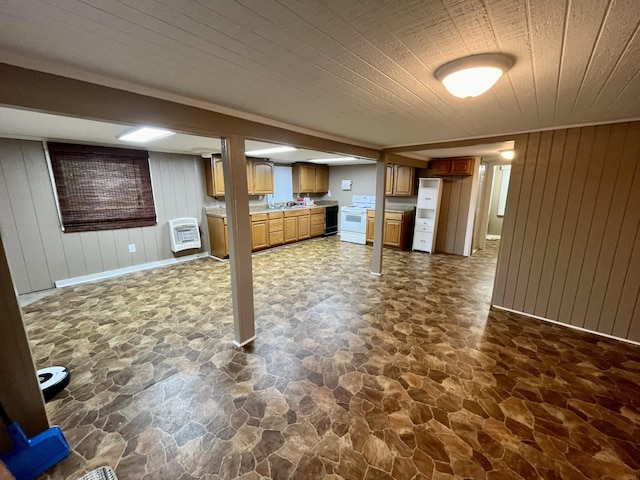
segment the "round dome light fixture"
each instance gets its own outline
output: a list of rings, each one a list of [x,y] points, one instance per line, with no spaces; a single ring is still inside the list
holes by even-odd
[[[515,153],[513,149],[508,149],[510,150],[500,150],[499,152],[502,157],[508,160],[510,160],[514,159],[515,155]]]
[[[435,75],[452,95],[461,98],[475,97],[489,90],[508,69],[514,64],[514,60],[511,56],[500,53],[488,53],[469,56],[446,63],[436,70]]]

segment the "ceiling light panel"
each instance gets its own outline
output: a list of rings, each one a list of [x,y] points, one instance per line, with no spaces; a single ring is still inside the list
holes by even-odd
[[[279,146],[277,147],[267,148],[248,151],[245,152],[246,155],[265,155],[278,153],[282,153],[296,151],[297,148],[289,146]]]
[[[117,140],[140,143],[145,143],[175,134],[175,132],[169,130],[149,127],[141,127],[131,131],[129,131],[117,137]]]

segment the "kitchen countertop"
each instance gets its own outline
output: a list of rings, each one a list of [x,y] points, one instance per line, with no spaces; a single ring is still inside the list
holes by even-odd
[[[250,214],[272,213],[285,211],[298,210],[309,210],[315,208],[324,208],[330,206],[338,205],[338,201],[322,201],[321,203],[317,201],[314,205],[306,206],[300,206],[284,208],[270,208],[263,206],[250,207]],[[204,207],[205,215],[212,217],[224,218],[227,216],[225,207]]]

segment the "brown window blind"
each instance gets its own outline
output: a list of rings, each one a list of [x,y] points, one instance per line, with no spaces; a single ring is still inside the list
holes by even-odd
[[[117,229],[156,225],[156,218],[147,151],[49,142],[48,147],[65,232],[74,232]]]

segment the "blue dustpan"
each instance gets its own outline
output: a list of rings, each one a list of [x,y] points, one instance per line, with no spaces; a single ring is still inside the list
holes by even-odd
[[[17,480],[31,480],[69,455],[70,448],[60,428],[55,426],[31,438],[27,437],[19,425],[11,420],[0,403],[0,416],[7,426],[8,433],[14,443],[14,447],[9,451],[0,455],[0,459]]]

